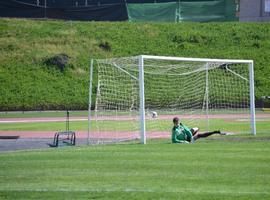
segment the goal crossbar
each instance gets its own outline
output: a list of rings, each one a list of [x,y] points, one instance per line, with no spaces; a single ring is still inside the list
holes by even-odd
[[[137,57],[141,57],[143,59],[149,59],[162,60],[179,61],[202,62],[206,62],[223,63],[237,63],[241,64],[241,63],[245,64],[249,64],[253,63],[253,60],[229,59],[218,59],[200,58],[194,58],[178,57],[160,56],[142,55],[141,55]]]

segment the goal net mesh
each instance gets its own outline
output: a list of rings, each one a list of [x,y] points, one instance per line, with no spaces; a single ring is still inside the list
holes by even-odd
[[[166,60],[144,59],[144,82],[146,138],[169,138],[171,133],[172,122],[173,117],[178,116],[183,124],[189,127],[199,127],[201,132],[214,130],[218,130],[229,133],[250,133],[249,72],[248,64],[213,62],[176,61]],[[97,77],[98,81],[96,90],[95,109],[92,113],[91,124],[90,141],[101,143],[131,140],[140,138],[140,95],[139,61],[138,57],[127,57],[125,58],[95,60],[94,67],[97,67]]]

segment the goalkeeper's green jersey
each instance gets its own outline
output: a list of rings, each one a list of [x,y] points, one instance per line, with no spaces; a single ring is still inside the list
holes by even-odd
[[[172,143],[179,143],[186,142],[186,141],[190,142],[192,138],[192,134],[189,128],[184,125],[180,123],[180,125],[176,127],[174,126],[172,129]]]

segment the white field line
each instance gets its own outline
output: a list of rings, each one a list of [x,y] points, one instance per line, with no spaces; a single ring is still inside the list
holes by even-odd
[[[1,192],[11,191],[14,192],[139,192],[158,193],[167,192],[174,193],[185,192],[194,193],[198,193],[203,194],[201,193],[210,194],[231,194],[250,195],[259,194],[270,195],[270,192],[266,191],[241,191],[221,190],[217,190],[213,191],[207,190],[208,191],[202,190],[204,191],[193,188],[181,189],[180,188],[174,189],[170,189],[161,191],[160,189],[137,189],[133,188],[113,189],[98,189],[88,188],[90,189],[84,188],[86,189],[79,188],[73,189],[75,188],[69,188],[63,189],[65,188],[53,189],[32,189],[28,188],[24,189],[16,189],[8,188],[6,189],[0,189]]]

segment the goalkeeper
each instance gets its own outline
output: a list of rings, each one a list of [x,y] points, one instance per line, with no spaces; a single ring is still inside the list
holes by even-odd
[[[198,134],[199,128],[194,128],[190,129],[181,123],[180,124],[179,119],[178,117],[174,117],[173,119],[173,123],[174,125],[172,129],[172,143],[188,143],[193,142],[198,139],[200,138],[204,138],[214,134],[221,134],[221,132],[219,130],[211,132],[199,133]]]

